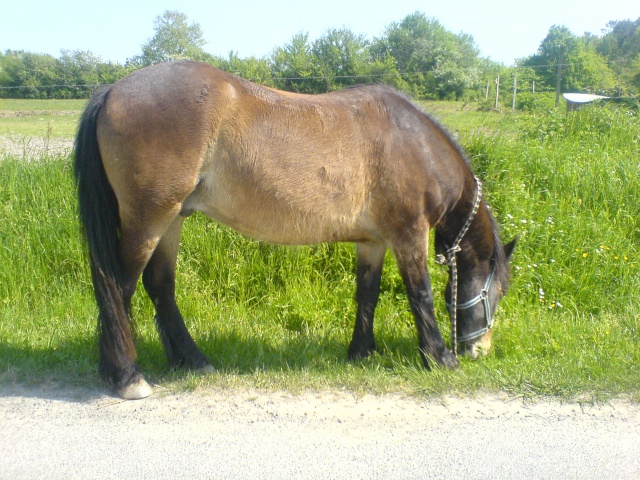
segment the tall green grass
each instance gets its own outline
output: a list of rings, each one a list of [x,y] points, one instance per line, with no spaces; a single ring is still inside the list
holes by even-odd
[[[0,138],[4,137],[10,139],[15,143],[23,145],[28,149],[32,138],[41,139],[67,139],[73,137],[77,128],[77,121],[88,100],[45,100],[23,99],[0,99]]]
[[[91,368],[91,349],[94,327],[84,320],[94,314],[88,282],[88,271],[83,258],[77,223],[73,218],[76,204],[71,183],[72,174],[69,159],[46,158],[37,163],[29,163],[17,158],[0,159],[0,217],[3,223],[0,232],[0,375],[22,379],[41,378],[55,371],[73,373],[75,364],[83,364],[86,371]]]
[[[514,261],[514,281],[511,293],[505,300],[503,321],[496,332],[496,356],[507,362],[515,361],[523,366],[522,379],[518,381],[519,389],[543,392],[615,391],[619,389],[637,392],[640,386],[640,278],[638,253],[640,240],[640,125],[638,117],[623,110],[590,107],[571,114],[558,113],[521,117],[516,137],[501,134],[469,136],[464,142],[477,172],[489,181],[488,196],[506,237],[520,235],[520,242]]]
[[[354,364],[345,359],[355,314],[354,248],[350,245],[322,245],[310,247],[278,247],[251,241],[200,215],[191,216],[185,224],[177,274],[178,301],[194,338],[219,372],[206,378],[169,370],[153,324],[153,310],[141,287],[133,301],[140,364],[150,379],[172,388],[248,386],[261,388],[310,389],[346,389],[358,392],[398,392],[423,395],[462,394],[501,390],[524,396],[552,395],[567,398],[598,399],[625,394],[640,400],[640,316],[638,258],[640,194],[638,118],[622,111],[592,109],[569,114],[557,113],[506,117],[503,124],[491,117],[491,127],[476,124],[461,130],[460,138],[478,175],[484,180],[487,198],[503,230],[503,238],[521,237],[515,254],[513,285],[498,310],[492,354],[480,361],[462,360],[461,370],[424,372],[418,358],[416,334],[400,278],[391,255],[387,257],[375,331],[381,354]],[[70,159],[57,157],[29,163],[19,158],[0,159],[0,210],[2,218],[0,258],[0,381],[40,383],[47,380],[99,385],[96,372],[95,307],[77,221]],[[447,337],[448,318],[440,296],[445,282],[444,270],[431,263],[440,327]]]

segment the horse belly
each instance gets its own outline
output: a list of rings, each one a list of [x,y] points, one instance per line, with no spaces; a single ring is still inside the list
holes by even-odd
[[[374,221],[369,214],[363,195],[336,190],[322,181],[322,171],[316,175],[311,172],[288,176],[280,176],[276,179],[265,179],[238,170],[217,167],[208,169],[203,175],[200,184],[185,202],[184,209],[200,211],[242,233],[255,239],[271,243],[297,245],[344,241],[359,241],[378,240]]]

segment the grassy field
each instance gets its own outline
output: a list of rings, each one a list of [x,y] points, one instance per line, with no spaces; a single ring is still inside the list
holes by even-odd
[[[481,361],[462,360],[461,370],[425,372],[420,365],[415,331],[402,284],[393,259],[388,254],[375,332],[382,353],[362,362],[350,363],[345,359],[355,313],[354,248],[350,245],[323,245],[312,247],[276,247],[249,240],[197,214],[186,222],[178,268],[178,299],[192,334],[219,372],[206,378],[169,370],[153,324],[153,310],[141,287],[134,299],[140,365],[150,380],[172,389],[247,387],[292,390],[331,390],[435,396],[445,394],[470,395],[498,391],[529,397],[554,396],[570,400],[595,401],[623,395],[640,402],[640,280],[638,256],[640,237],[640,122],[637,116],[611,109],[589,109],[573,113],[555,112],[516,115],[481,112],[469,105],[433,103],[425,106],[457,133],[485,187],[487,198],[502,228],[505,241],[519,234],[512,288],[498,310],[493,352]],[[0,382],[67,382],[83,385],[98,385],[95,334],[96,309],[78,228],[70,158],[48,156],[35,163],[5,155],[0,162],[0,210],[3,221],[0,245]],[[442,268],[430,263],[441,330],[448,336],[448,320],[441,296],[446,276]],[[28,106],[35,110],[49,110],[43,106]]]
[[[31,138],[44,139],[67,139],[73,137],[76,130],[78,118],[87,101],[83,100],[34,100],[0,99],[0,137],[10,138],[17,142],[24,142]]]

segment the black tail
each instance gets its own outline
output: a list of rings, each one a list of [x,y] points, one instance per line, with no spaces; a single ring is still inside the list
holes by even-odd
[[[109,94],[108,88],[96,92],[90,101],[81,118],[75,143],[74,173],[77,185],[80,221],[86,239],[95,295],[99,310],[98,325],[100,340],[100,374],[113,388],[114,379],[128,379],[132,372],[124,371],[117,365],[131,365],[135,357],[135,348],[133,344],[128,316],[128,307],[124,302],[122,288],[122,269],[118,259],[118,246],[120,227],[120,222],[117,199],[105,173],[97,139],[97,121],[99,113]]]

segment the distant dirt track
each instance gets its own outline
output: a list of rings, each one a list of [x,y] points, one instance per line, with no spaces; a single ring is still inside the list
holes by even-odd
[[[47,139],[35,137],[23,138],[16,138],[0,135],[0,154],[21,157],[28,159],[35,159],[47,154],[51,156],[70,154],[73,147],[73,139]]]

